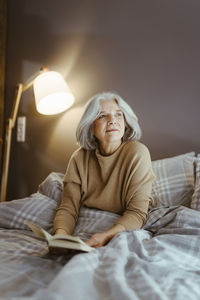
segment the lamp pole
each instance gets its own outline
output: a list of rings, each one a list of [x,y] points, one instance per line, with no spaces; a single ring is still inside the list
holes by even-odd
[[[6,201],[7,186],[8,178],[9,167],[10,155],[11,145],[12,135],[12,131],[15,126],[16,122],[17,114],[18,114],[19,106],[22,94],[22,93],[32,86],[35,78],[42,72],[45,72],[49,70],[45,67],[43,68],[42,68],[36,73],[31,77],[31,80],[28,80],[26,84],[19,83],[16,88],[16,92],[10,117],[8,118],[6,126],[5,139],[4,144],[3,161],[2,170],[1,183],[0,198],[0,202],[2,202]]]

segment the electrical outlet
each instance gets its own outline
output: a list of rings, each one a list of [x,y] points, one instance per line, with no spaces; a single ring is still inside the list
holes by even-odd
[[[17,123],[17,141],[20,142],[25,142],[25,138],[26,126],[26,117],[24,116],[20,116],[19,118],[18,116]]]

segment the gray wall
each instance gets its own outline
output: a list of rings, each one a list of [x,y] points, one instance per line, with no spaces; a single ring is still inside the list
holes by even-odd
[[[9,181],[8,200],[26,196],[36,191],[39,183],[52,171],[64,172],[70,155],[77,147],[74,135],[75,129],[82,112],[82,107],[88,99],[94,94],[102,91],[113,90],[122,95],[135,111],[139,118],[143,133],[142,142],[149,147],[153,160],[180,154],[190,151],[200,152],[200,141],[199,136],[200,86],[199,82],[200,74],[200,1],[192,0],[89,0],[28,0],[8,0],[8,34],[7,57],[6,90],[6,115],[10,113],[15,84],[26,80],[42,66],[46,65],[51,69],[62,73],[69,85],[76,99],[76,103],[71,109],[59,116],[46,117],[38,114],[35,108],[32,88],[26,91],[23,95],[19,114],[27,116],[27,134],[25,143],[15,143],[15,132],[13,132],[13,140]]]

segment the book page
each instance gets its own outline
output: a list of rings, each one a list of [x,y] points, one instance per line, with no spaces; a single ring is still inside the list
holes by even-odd
[[[90,247],[86,244],[83,244],[74,242],[67,240],[51,240],[49,243],[49,248],[54,250],[56,253],[56,248],[61,250],[62,249],[69,249],[81,251],[90,252],[96,249]]]
[[[51,236],[51,240],[63,240],[72,242],[77,243],[84,245],[86,244],[78,237],[73,236],[65,234],[57,234],[53,236]]]
[[[45,239],[48,243],[50,248],[61,248],[78,250],[88,252],[89,252],[95,249],[89,246],[83,241],[78,237],[65,234],[58,234],[53,236],[39,226],[27,220],[26,219],[25,223],[35,234],[37,237]]]
[[[53,235],[51,235],[46,231],[39,226],[27,220],[26,219],[25,223],[35,234],[36,236],[44,239],[48,241],[49,242],[51,240],[52,236]]]

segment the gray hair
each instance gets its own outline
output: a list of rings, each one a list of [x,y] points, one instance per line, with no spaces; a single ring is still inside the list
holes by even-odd
[[[141,129],[138,123],[138,119],[136,115],[132,109],[118,94],[110,92],[104,92],[96,95],[91,98],[87,103],[87,105],[79,123],[76,130],[76,137],[77,141],[81,147],[87,150],[92,150],[98,148],[97,138],[92,134],[92,125],[100,113],[101,109],[100,100],[116,100],[120,108],[124,115],[126,124],[125,131],[123,138],[123,141],[134,140],[134,139],[139,140],[141,137]]]

